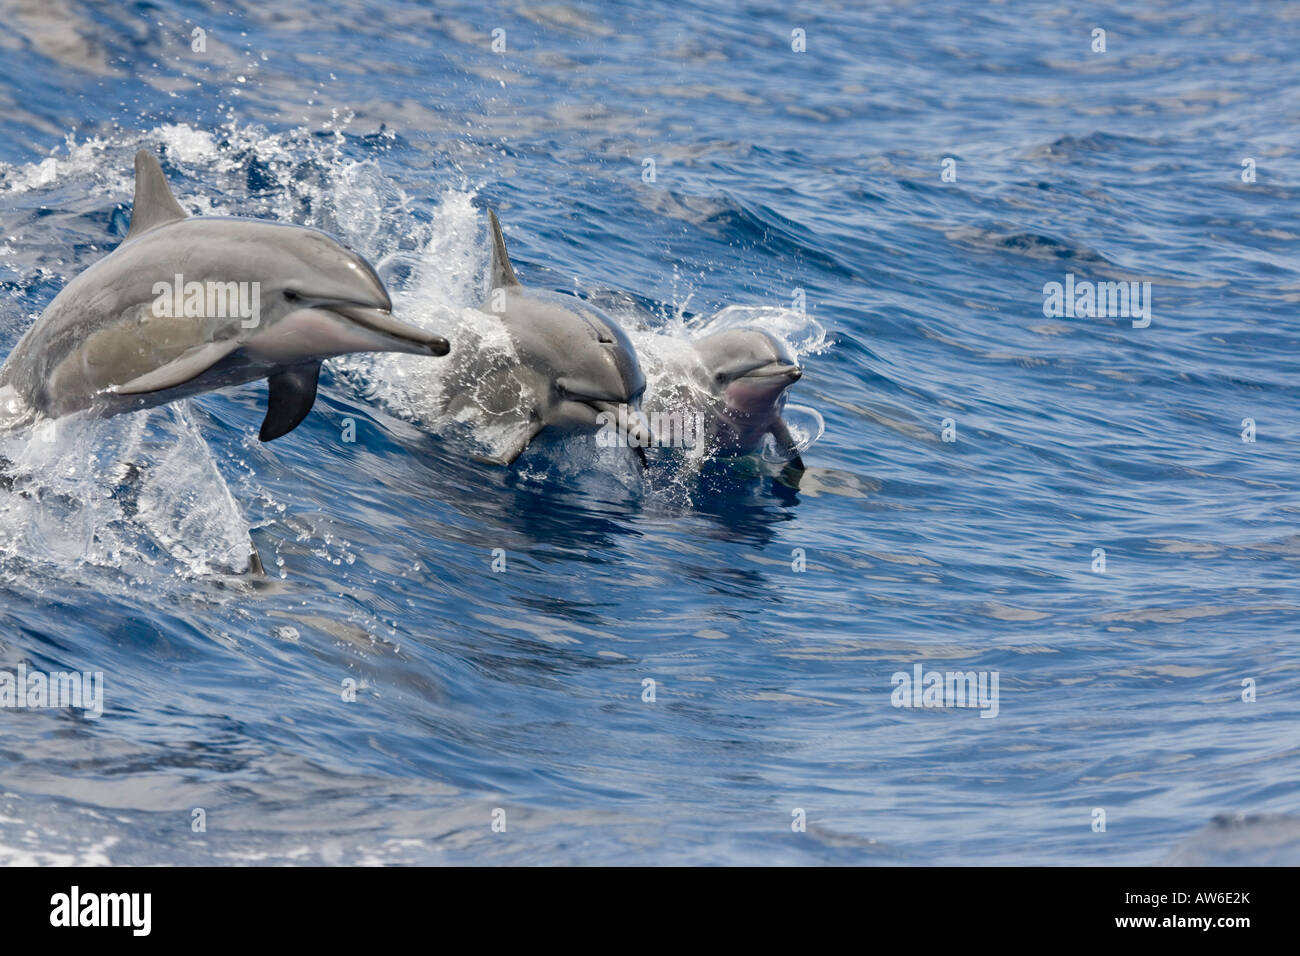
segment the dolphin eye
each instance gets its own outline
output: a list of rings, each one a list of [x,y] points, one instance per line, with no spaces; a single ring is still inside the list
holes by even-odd
[[[719,372],[714,375],[714,379],[717,384],[721,384],[725,382],[726,376],[724,372]]]
[[[295,289],[289,288],[283,289],[283,298],[288,301],[298,301],[301,297],[300,293]]]

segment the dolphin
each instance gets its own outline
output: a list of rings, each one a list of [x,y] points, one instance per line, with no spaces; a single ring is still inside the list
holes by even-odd
[[[0,427],[12,427],[85,410],[106,416],[152,407],[208,391],[267,378],[268,408],[258,436],[265,443],[292,431],[313,407],[322,360],[352,352],[391,351],[438,357],[450,351],[446,339],[393,319],[390,296],[370,263],[326,234],[310,228],[250,219],[187,215],[171,193],[156,157],[143,149],[135,156],[135,189],[129,232],[114,251],[70,281],[22,338],[0,370]]]
[[[523,425],[514,441],[497,457],[479,456],[481,461],[510,466],[542,430],[549,427],[562,430],[605,429],[620,443],[632,448],[644,467],[645,450],[654,440],[638,408],[647,383],[632,344],[618,324],[602,310],[570,295],[523,287],[512,267],[496,212],[489,210],[492,249],[489,296],[479,310],[497,317],[507,331],[520,364],[486,369],[475,383],[474,394],[486,396],[493,409],[508,408],[523,417]],[[458,404],[465,406],[474,398],[462,394]]]
[[[806,469],[796,449],[796,442],[781,415],[786,402],[786,390],[802,377],[802,370],[790,349],[777,338],[764,330],[749,328],[738,328],[714,332],[692,342],[698,361],[694,377],[708,399],[704,422],[716,453],[742,455],[759,452],[768,433],[773,437],[778,451],[787,457],[789,466],[800,472]]]

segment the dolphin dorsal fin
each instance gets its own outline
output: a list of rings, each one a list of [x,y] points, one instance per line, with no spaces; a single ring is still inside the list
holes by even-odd
[[[174,197],[167,183],[158,160],[152,153],[141,149],[135,156],[135,187],[130,226],[125,240],[130,240],[156,227],[185,218],[187,214]]]
[[[489,209],[490,225],[492,244],[492,255],[490,271],[491,289],[521,285],[514,271],[509,259],[503,234],[498,220],[493,210]]]

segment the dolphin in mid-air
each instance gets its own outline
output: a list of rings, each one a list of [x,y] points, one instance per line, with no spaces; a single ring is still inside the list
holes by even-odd
[[[776,337],[763,330],[750,328],[720,330],[692,342],[699,361],[696,376],[709,402],[704,416],[714,454],[750,455],[761,450],[766,434],[772,436],[778,452],[786,457],[789,465],[799,472],[806,470],[795,441],[781,414],[786,402],[786,390],[802,377],[802,370],[790,349]]]
[[[654,441],[638,406],[647,385],[632,344],[618,324],[602,310],[572,296],[522,286],[509,260],[501,227],[494,212],[489,210],[492,249],[489,296],[480,311],[496,316],[507,330],[519,362],[508,366],[483,369],[473,390],[452,401],[451,413],[486,395],[493,410],[508,409],[524,418],[514,440],[496,457],[479,456],[492,464],[510,465],[543,429],[589,430],[606,429],[616,433],[617,443],[631,448],[644,466],[645,450]]]
[[[250,219],[188,216],[171,193],[155,155],[142,149],[135,157],[135,190],[130,227],[125,239],[113,252],[70,281],[23,337],[0,369],[0,426],[12,427],[89,409],[93,414],[112,415],[160,405],[207,391],[267,378],[268,409],[258,437],[267,442],[292,431],[314,406],[321,360],[353,352],[401,352],[430,356],[447,355],[447,340],[393,319],[390,296],[369,262],[324,233],[306,227]]]

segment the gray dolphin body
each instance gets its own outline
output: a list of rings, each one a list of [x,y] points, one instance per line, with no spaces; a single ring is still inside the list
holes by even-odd
[[[786,401],[786,389],[802,377],[802,370],[789,348],[774,336],[762,330],[745,328],[719,331],[696,340],[693,344],[700,361],[697,371],[698,383],[711,398],[705,417],[714,451],[723,454],[751,454],[761,450],[765,435],[771,434],[779,451],[788,456],[790,466],[799,471],[805,470],[802,459],[795,451],[796,443],[781,415]]]
[[[211,390],[268,378],[268,409],[259,436],[265,442],[290,432],[302,421],[314,403],[321,360],[352,352],[389,351],[445,356],[450,347],[445,339],[393,319],[389,295],[371,265],[324,233],[305,227],[247,219],[188,216],[174,199],[155,156],[143,150],[135,158],[136,183],[130,230],[121,246],[69,282],[17,345],[0,371],[0,428],[87,410],[107,416],[155,406]],[[231,308],[231,299],[257,302],[256,314]]]
[[[614,320],[601,310],[573,296],[526,288],[520,283],[511,265],[497,216],[489,210],[492,250],[489,297],[480,310],[498,318],[508,333],[520,363],[515,366],[485,370],[475,393],[488,396],[494,408],[511,408],[526,418],[518,439],[499,456],[481,459],[501,466],[512,464],[543,429],[584,430],[606,427],[615,429],[644,465],[646,448],[653,440],[638,409],[646,383],[632,343]]]

